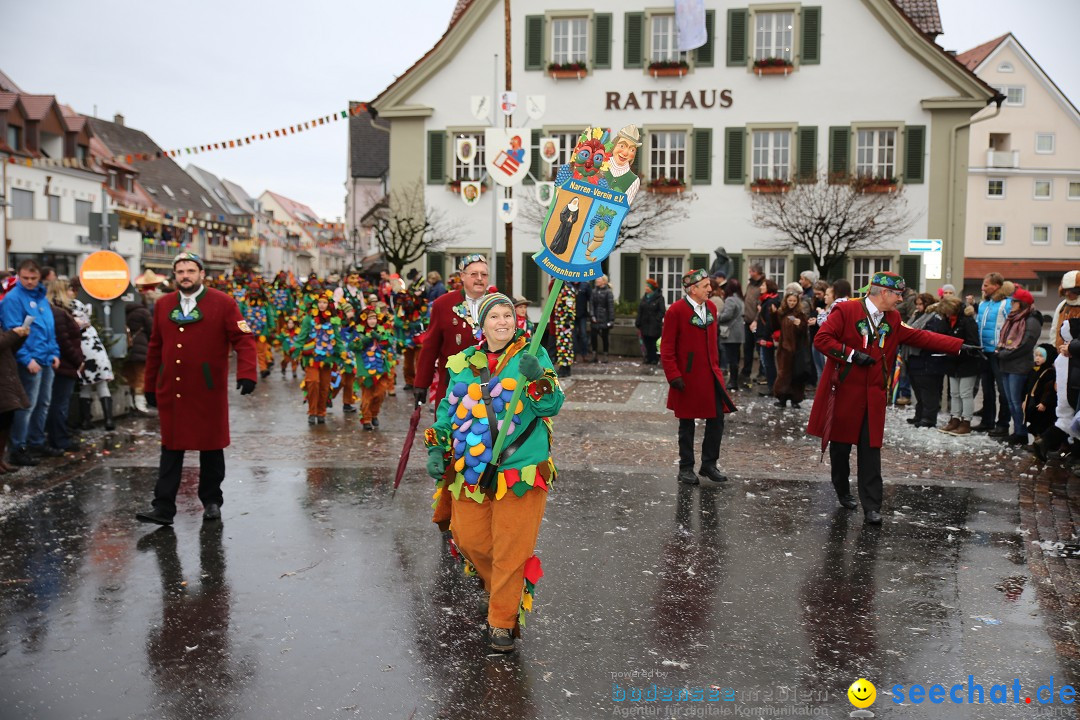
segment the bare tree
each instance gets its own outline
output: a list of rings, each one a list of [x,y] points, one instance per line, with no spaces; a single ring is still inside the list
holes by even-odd
[[[455,240],[457,236],[456,228],[447,221],[442,213],[426,204],[424,183],[417,181],[398,190],[392,191],[386,199],[372,210],[374,237],[386,262],[399,272],[407,265],[421,258],[425,253]]]
[[[886,192],[878,192],[869,180],[828,180],[822,176],[815,182],[796,182],[787,192],[754,193],[752,199],[752,222],[757,227],[775,232],[776,236],[768,242],[773,249],[804,252],[810,256],[819,272],[825,272],[836,260],[856,251],[876,248],[904,234],[913,224],[916,217],[910,210],[902,187]]]
[[[652,244],[670,235],[670,226],[686,217],[689,204],[698,198],[694,193],[687,192],[668,194],[653,193],[643,189],[637,195],[621,225],[614,250],[631,250]],[[519,197],[518,224],[538,233],[550,208],[540,204],[531,188],[518,188],[515,192]]]

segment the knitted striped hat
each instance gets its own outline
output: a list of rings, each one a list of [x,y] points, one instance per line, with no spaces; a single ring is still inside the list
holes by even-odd
[[[483,326],[486,316],[491,309],[498,305],[504,304],[513,309],[514,303],[506,294],[495,292],[497,293],[490,293],[481,298],[478,310],[478,323],[481,328]]]

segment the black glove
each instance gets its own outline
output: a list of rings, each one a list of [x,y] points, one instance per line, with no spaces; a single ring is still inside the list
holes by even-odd
[[[426,405],[428,400],[429,390],[428,388],[421,388],[417,387],[414,388],[415,398],[416,404],[421,405]]]
[[[526,379],[531,382],[536,380],[543,376],[544,370],[539,361],[534,355],[526,355],[520,359],[519,370]]]
[[[151,392],[147,391],[143,393],[148,406],[156,408],[157,407],[156,392]]]
[[[682,377],[678,377],[668,382],[670,387],[676,390],[681,391],[685,391],[685,383]]]
[[[975,357],[983,357],[983,352],[981,346],[968,344],[963,344],[960,349],[960,353]]]
[[[864,366],[871,366],[876,362],[869,354],[859,351],[854,351],[852,357],[852,362],[857,365]]]
[[[433,447],[428,449],[428,457],[426,465],[426,469],[429,476],[436,480],[441,479],[446,469],[447,464],[442,448],[437,447]]]
[[[236,388],[240,390],[242,395],[248,395],[254,392],[257,383],[253,380],[244,378],[245,379],[237,379]]]

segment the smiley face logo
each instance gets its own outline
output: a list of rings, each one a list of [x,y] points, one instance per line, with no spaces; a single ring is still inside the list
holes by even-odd
[[[864,709],[872,705],[876,698],[876,689],[874,685],[864,678],[859,678],[848,688],[848,697],[850,702],[857,708]]]

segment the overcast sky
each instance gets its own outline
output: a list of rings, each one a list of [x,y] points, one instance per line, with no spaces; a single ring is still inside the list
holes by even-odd
[[[180,4],[149,0],[40,0],[26,3],[0,0],[0,27],[6,28],[0,46],[0,68],[27,92],[52,94],[81,112],[111,119],[116,111],[125,115],[127,124],[146,132],[165,149],[210,143],[286,126],[345,109],[349,100],[371,100],[434,44],[445,28],[456,0],[409,0],[389,2],[366,0],[251,1],[245,0],[190,0]],[[286,138],[193,157],[195,164],[239,183],[256,196],[267,188],[308,204],[329,220],[343,216],[347,159],[346,123],[340,122]],[[1080,25],[1080,0],[938,0],[946,34],[938,40],[945,48],[963,51],[1011,30],[1075,104],[1080,98],[1080,77],[1075,64],[1075,31]]]

